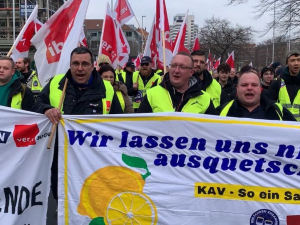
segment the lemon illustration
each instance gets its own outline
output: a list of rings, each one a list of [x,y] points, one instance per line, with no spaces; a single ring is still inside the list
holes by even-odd
[[[117,225],[121,224],[128,225],[153,225],[157,223],[157,213],[155,205],[152,201],[147,195],[143,193],[127,192],[121,192],[112,197],[109,202],[106,208],[105,223],[107,225]]]
[[[89,176],[85,181],[81,190],[80,197],[80,202],[78,206],[77,210],[79,214],[88,216],[92,219],[98,217],[104,217],[106,207],[111,198],[117,194],[121,192],[133,192],[142,193],[145,182],[141,174],[134,171],[128,168],[120,166],[107,166],[96,171]]]

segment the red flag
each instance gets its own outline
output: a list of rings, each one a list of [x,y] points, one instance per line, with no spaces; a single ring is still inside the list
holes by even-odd
[[[226,63],[232,68],[235,68],[234,53],[234,49],[231,54],[230,54],[228,58],[225,62]]]
[[[36,28],[35,21],[35,20],[39,21],[37,20],[38,6],[39,5],[36,5],[33,11],[28,19],[26,23],[23,27],[17,38],[14,43],[11,57],[15,62],[18,58],[23,57],[28,57],[28,54],[31,43],[31,39],[34,35],[36,31],[35,26]]]
[[[164,31],[165,37],[165,42],[166,64],[168,65],[170,64],[173,57],[173,43],[171,38],[169,25],[167,12],[165,2],[165,0],[157,0],[156,3],[156,42],[158,46],[158,50],[159,62],[160,66],[162,66],[164,61],[163,58],[163,44],[162,31]]]
[[[218,69],[216,68],[220,65],[221,59],[221,57],[219,58],[218,59],[214,64],[214,69]]]
[[[110,60],[112,62],[112,66],[116,69],[118,62],[118,53],[121,51],[118,43],[118,39],[119,35],[115,25],[115,23],[112,17],[110,8],[109,4],[107,4],[107,8],[106,15],[103,25],[102,32],[99,49],[99,57],[103,54],[107,56]]]
[[[134,61],[135,66],[136,68],[140,67],[141,57],[142,57],[140,53]]]
[[[187,49],[186,49],[184,45],[185,41],[186,32],[187,26],[186,21],[188,13],[188,10],[183,21],[181,25],[180,31],[179,31],[177,35],[174,43],[175,43],[173,51],[173,56],[174,56],[179,52],[183,51],[189,53],[191,52]]]
[[[127,22],[133,17],[134,17],[134,14],[128,1],[126,0],[117,0],[115,5],[114,12],[114,17],[116,20],[121,26]]]
[[[200,38],[196,37],[194,43],[192,51],[200,50],[200,46],[199,39]]]
[[[157,63],[158,55],[156,43],[156,34],[155,23],[155,19],[154,17],[153,23],[151,27],[145,47],[144,51],[143,56],[150,56],[152,60],[153,69],[157,67]]]
[[[34,19],[35,25],[35,32],[37,33],[39,30],[43,25],[42,21],[41,23],[37,18]]]
[[[86,12],[89,4],[89,0],[70,0],[65,2],[45,24],[41,28],[31,40],[31,41],[35,46],[37,50],[34,57],[39,74],[39,78],[43,87],[48,82],[49,78],[62,73],[66,73],[70,66],[70,55],[72,50],[78,46],[81,30],[83,26]]]

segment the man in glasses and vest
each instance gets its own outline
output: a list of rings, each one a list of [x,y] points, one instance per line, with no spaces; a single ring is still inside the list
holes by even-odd
[[[93,56],[90,50],[85,47],[77,47],[71,52],[70,63],[70,68],[66,74],[60,74],[55,76],[43,89],[36,99],[35,112],[45,114],[53,124],[58,124],[62,114],[71,115],[83,115],[116,114],[123,113],[121,106],[110,82],[102,79],[94,67]],[[57,198],[57,146],[55,150],[52,168],[52,190],[54,198]],[[58,108],[60,99],[61,99],[63,89],[66,79],[68,79],[66,91],[61,109]]]
[[[194,71],[193,66],[193,60],[191,55],[185,52],[181,52],[176,55],[173,58],[170,65],[169,73],[166,73],[161,83],[155,87],[148,90],[137,112],[140,113],[177,112],[181,112],[203,114],[209,114],[216,115],[217,113],[210,98],[210,95],[201,90],[201,85],[197,77],[193,75]]]
[[[12,58],[4,56],[0,58],[0,106],[4,106],[9,107],[16,109],[21,109],[25,110],[30,111],[34,105],[34,98],[32,93],[28,87],[21,82],[22,78],[21,74],[13,68],[15,67],[15,63]]]
[[[143,56],[141,60],[141,64],[140,71],[137,71],[133,73],[133,89],[137,91],[135,97],[134,96],[133,107],[135,111],[137,111],[143,98],[145,96],[147,89],[148,91],[151,87],[155,86],[160,83],[161,79],[161,76],[155,73],[155,72],[152,68],[152,61],[150,57],[148,56]]]

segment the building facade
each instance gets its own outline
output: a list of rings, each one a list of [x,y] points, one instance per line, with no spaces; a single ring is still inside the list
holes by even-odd
[[[14,5],[12,0],[1,0],[0,3],[0,55],[7,55],[10,49],[13,44],[14,40],[18,35],[22,28],[25,23],[25,1],[23,0],[15,1]],[[47,0],[35,0],[31,1],[27,1],[27,13],[29,18],[29,13],[34,7],[37,3],[39,5],[39,9],[38,16],[40,21],[44,23],[47,19]],[[64,0],[50,0],[49,3],[49,16],[53,15],[56,10],[64,3]],[[15,27],[12,25],[15,24]],[[15,21],[15,23],[12,22]]]
[[[195,19],[195,16],[193,15],[188,15],[187,20],[187,27],[185,41],[185,47],[190,50],[192,49],[194,42],[195,39],[199,31],[199,26],[194,23]],[[173,21],[173,25],[170,26],[171,37],[174,41],[175,39],[177,34],[180,30],[181,24],[182,24],[184,20],[185,14],[177,14],[176,16],[175,14]]]

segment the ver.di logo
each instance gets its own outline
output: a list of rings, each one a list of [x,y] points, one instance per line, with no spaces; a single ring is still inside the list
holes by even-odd
[[[35,145],[36,143],[35,139],[39,132],[39,128],[38,128],[37,124],[33,124],[29,125],[15,125],[15,128],[13,132],[13,137],[16,144],[16,147],[27,147],[30,145]]]
[[[277,215],[272,211],[267,209],[261,209],[252,214],[252,215],[250,219],[250,225],[279,225],[279,219]]]

